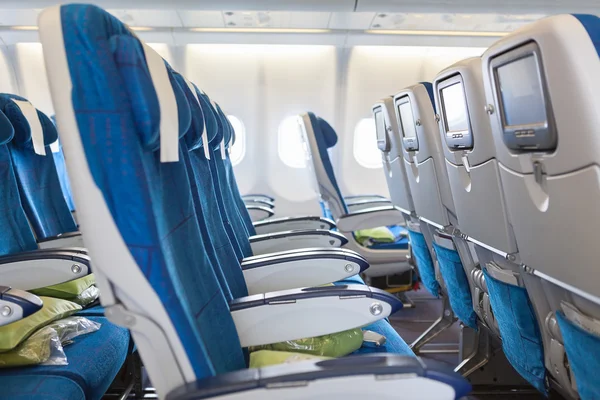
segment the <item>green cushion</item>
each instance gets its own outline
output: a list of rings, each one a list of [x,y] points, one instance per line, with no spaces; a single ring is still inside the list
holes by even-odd
[[[391,231],[391,230],[384,226],[385,227],[380,227],[368,229],[359,230],[354,232],[355,239],[362,244],[369,241],[380,243],[395,243],[396,239],[395,235]]]
[[[363,331],[359,328],[321,336],[303,339],[288,341],[260,346],[255,346],[250,348],[251,352],[262,350],[270,350],[284,352],[290,352],[337,358],[347,355],[355,351],[361,347],[363,342]]]
[[[39,296],[57,297],[63,299],[70,299],[75,298],[91,286],[95,284],[95,279],[94,274],[90,274],[83,277],[69,281],[54,285],[42,288],[31,290],[29,291]]]
[[[53,347],[58,339],[57,331],[47,325],[34,333],[15,348],[7,352],[0,353],[0,368],[22,366],[41,364],[47,361],[50,357],[53,351]]]
[[[0,353],[8,351],[13,349],[30,336],[32,333],[54,321],[68,316],[82,309],[81,306],[66,300],[49,297],[39,297],[43,300],[43,305],[42,309],[27,317],[15,322],[0,327]]]
[[[249,368],[258,368],[287,363],[299,362],[309,360],[322,360],[329,359],[329,357],[322,357],[305,354],[280,351],[260,350],[250,354]]]

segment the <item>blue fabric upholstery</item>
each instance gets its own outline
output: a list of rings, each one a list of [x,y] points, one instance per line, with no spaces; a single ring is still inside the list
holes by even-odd
[[[327,196],[328,197],[327,201],[336,203],[343,214],[348,214],[348,209],[340,190],[339,186],[337,182],[331,161],[329,157],[328,148],[334,146],[337,142],[337,135],[332,127],[323,119],[318,117],[310,111],[308,115],[310,119],[322,164],[334,189],[335,193],[328,193]],[[321,190],[326,190],[326,188],[319,184]]]
[[[34,236],[31,230],[24,211],[22,207],[18,186],[15,176],[11,159],[10,152],[6,143],[12,139],[14,131],[7,117],[0,110],[0,227],[0,255],[6,255],[26,251],[34,250],[38,247]]]
[[[413,254],[414,256],[421,280],[426,289],[433,295],[437,297],[440,293],[440,286],[436,278],[436,273],[429,249],[423,234],[419,232],[408,230]]]
[[[212,116],[209,112],[205,114],[180,74],[176,74],[179,82],[186,95],[191,107],[192,117],[190,128],[185,136],[185,142],[182,146],[190,146],[193,150],[184,155],[184,160],[188,171],[192,193],[199,225],[209,258],[214,267],[219,269],[217,273],[221,286],[227,300],[247,296],[248,294],[238,257],[237,257],[219,214],[217,202],[213,190],[212,179],[207,161],[204,156],[201,139],[204,126],[204,115]]]
[[[517,372],[542,393],[547,393],[546,384],[546,371],[544,361],[543,346],[539,327],[528,295],[525,289],[496,280],[483,269],[492,307],[493,312],[498,324],[502,339],[502,347],[507,358]]]
[[[61,7],[62,29],[70,75],[73,85],[71,97],[84,151],[94,181],[101,192],[118,229],[133,258],[159,297],[179,336],[197,379],[242,368],[246,365],[233,320],[221,317],[229,314],[229,308],[204,248],[184,162],[161,163],[158,148],[160,136],[154,133],[159,125],[160,111],[153,86],[131,92],[125,83],[134,81],[144,74],[149,74],[141,44],[125,25],[106,12],[93,5],[69,5]],[[171,85],[177,100],[180,135],[187,133],[190,123],[190,109],[185,95],[171,73]],[[86,54],[86,63],[81,62],[81,53]],[[180,148],[180,161],[184,157]]]
[[[446,285],[447,292],[451,306],[456,316],[464,323],[473,329],[477,329],[477,316],[473,308],[470,286],[459,255],[457,251],[448,249],[433,243],[437,258],[440,271]]]
[[[23,97],[7,94],[0,94],[0,108],[10,120],[15,130],[15,136],[9,145],[14,170],[18,185],[23,207],[37,239],[47,239],[64,233],[77,231],[77,227],[64,197],[51,150],[49,145],[57,140],[57,133],[53,123],[46,115],[38,111],[38,116],[43,130],[46,147],[46,155],[39,155],[34,152],[31,138],[31,129],[20,109],[11,99],[26,101]]]
[[[597,15],[581,14],[573,14],[574,17],[577,18],[586,30],[595,47],[597,53],[600,57],[600,19]]]
[[[104,309],[105,308],[100,305],[95,305],[83,309],[77,312],[76,315],[85,317],[98,316],[104,316]]]
[[[52,389],[56,394],[65,391],[66,397],[78,398],[79,391],[74,388],[78,386],[88,400],[100,400],[107,390],[125,361],[130,343],[130,335],[128,331],[109,322],[106,318],[98,317],[90,317],[90,319],[101,324],[101,330],[75,338],[74,343],[63,347],[69,364],[65,366],[41,366],[7,369],[0,369],[0,379],[10,382],[15,379],[43,384],[43,391]],[[65,379],[44,379],[44,377],[56,377]],[[29,382],[30,391],[35,391]],[[16,392],[18,389],[9,389]],[[14,383],[10,383],[11,388]]]
[[[75,206],[73,201],[70,183],[66,168],[66,165],[63,152],[62,147],[59,142],[59,150],[53,154],[54,161],[60,183],[63,195],[70,211],[73,212],[75,211]]]
[[[391,243],[374,243],[368,246],[370,249],[381,250],[404,250],[408,249],[409,241],[408,237],[402,237]]]
[[[8,376],[0,374],[0,386],[3,390],[0,394],[0,399],[21,400],[32,400],[36,399],[51,400],[86,400],[85,394],[80,386],[72,380],[61,376],[50,375],[20,376]]]
[[[591,400],[600,399],[600,386],[598,383],[598,371],[600,371],[600,338],[585,330],[576,325],[566,318],[562,311],[556,313],[571,371],[575,378],[578,392],[582,400]]]
[[[409,347],[393,328],[387,319],[383,319],[362,328],[364,330],[369,330],[380,334],[386,337],[386,342],[384,346],[377,347],[367,344],[362,344],[364,345],[352,354],[383,353],[390,353],[411,356],[415,356],[414,352]],[[335,285],[365,284],[358,274],[335,283]]]

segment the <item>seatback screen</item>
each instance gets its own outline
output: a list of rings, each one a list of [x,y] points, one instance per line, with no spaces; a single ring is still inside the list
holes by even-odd
[[[462,77],[460,74],[443,81],[439,85],[439,94],[441,102],[444,129],[446,134],[446,143],[450,149],[468,149],[473,148],[473,137],[471,133],[469,120],[468,107]]]
[[[416,132],[415,123],[410,102],[401,103],[398,107],[404,138],[416,138]]]
[[[539,73],[539,68],[533,54],[501,66],[497,68],[497,76],[503,110],[504,124],[506,126],[537,125],[546,123],[547,118],[546,113],[546,106]]]
[[[466,102],[463,89],[461,83],[456,83],[441,90],[443,106],[445,117],[445,123],[447,132],[458,132],[468,130],[468,119]]]

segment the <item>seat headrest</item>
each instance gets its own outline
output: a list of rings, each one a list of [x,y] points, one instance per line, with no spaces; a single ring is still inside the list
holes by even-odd
[[[14,136],[12,140],[15,145],[25,148],[34,148],[33,135],[40,135],[38,137],[44,141],[40,143],[44,147],[54,143],[59,138],[55,127],[48,116],[38,110],[26,99],[17,95],[7,94],[0,94],[0,108],[4,113],[14,128]]]
[[[187,81],[182,75],[177,72],[173,72],[178,83],[182,89],[189,103],[191,114],[191,124],[184,138],[189,151],[191,151],[202,147],[202,137],[204,129],[204,121],[203,112],[199,102],[200,101],[195,87],[192,83]]]
[[[216,104],[217,113],[222,125],[223,129],[223,139],[226,149],[232,141],[233,135],[233,129],[228,119],[220,106]]]
[[[218,125],[216,116],[214,112],[214,108],[212,107],[210,98],[204,92],[200,91],[199,98],[205,121],[209,144],[210,147],[214,147],[214,143],[219,143],[214,140],[218,134]]]
[[[209,106],[213,113],[215,117],[216,127],[216,133],[210,141],[211,148],[215,150],[219,148],[222,141],[225,135],[223,123],[218,110],[217,105],[214,101],[210,100]]]
[[[12,140],[14,136],[14,129],[10,121],[3,112],[0,111],[0,145],[4,145]]]
[[[113,36],[109,40],[111,49],[124,84],[131,106],[137,132],[141,139],[144,147],[153,152],[160,148],[161,107],[157,91],[157,87],[163,87],[158,82],[154,82],[147,64],[145,52],[154,52],[151,48],[143,46],[137,38],[131,35],[122,34]],[[190,106],[183,90],[177,81],[169,64],[163,60],[166,67],[171,89],[175,97],[180,138],[187,133],[191,120]]]
[[[317,116],[317,120],[327,148],[331,148],[336,145],[337,141],[338,141],[338,137],[335,131],[328,122],[321,118]]]

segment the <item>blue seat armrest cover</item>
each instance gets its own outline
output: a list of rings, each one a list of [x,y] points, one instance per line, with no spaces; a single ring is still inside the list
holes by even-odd
[[[275,264],[283,264],[294,261],[303,260],[314,260],[320,262],[327,262],[327,260],[340,259],[357,263],[361,270],[356,273],[361,273],[369,267],[369,263],[360,255],[353,253],[349,253],[338,248],[332,248],[330,252],[329,249],[316,249],[304,249],[294,252],[287,252],[273,253],[269,255],[251,257],[244,259],[241,263],[242,270],[246,270],[268,266]]]
[[[343,232],[350,232],[359,230],[399,224],[403,224],[405,222],[404,215],[400,209],[392,205],[387,205],[385,206],[378,206],[357,210],[341,216],[336,221],[338,229]]]
[[[348,243],[348,240],[341,234],[337,232],[323,229],[314,229],[310,230],[297,230],[278,232],[260,235],[254,235],[249,238],[250,243],[254,243],[266,240],[280,239],[284,238],[295,237],[307,236],[311,235],[328,236],[340,240],[342,246]]]
[[[375,354],[373,355],[364,355],[321,361],[312,363],[308,362],[273,366],[263,368],[238,371],[198,381],[181,387],[173,391],[167,396],[167,400],[180,400],[205,399],[277,385],[285,386],[285,383],[314,381],[324,379],[365,375],[386,376],[396,376],[407,375],[432,379],[450,385],[454,390],[456,399],[463,397],[471,391],[471,385],[462,377],[448,368],[435,363],[425,362],[418,358],[386,354]]]

